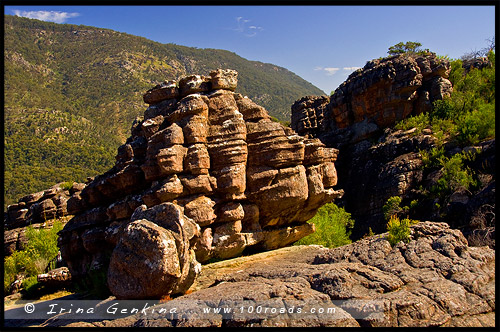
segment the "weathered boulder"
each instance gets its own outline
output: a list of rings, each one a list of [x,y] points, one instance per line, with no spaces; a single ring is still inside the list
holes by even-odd
[[[143,99],[150,105],[142,118],[133,123],[130,137],[118,150],[115,166],[104,174],[97,176],[66,202],[75,216],[61,232],[59,245],[74,279],[82,278],[95,267],[109,268],[108,281],[111,291],[120,298],[147,298],[179,293],[189,286],[197,272],[197,262],[206,262],[212,258],[225,259],[242,254],[245,249],[266,250],[288,245],[315,230],[305,222],[312,217],[319,207],[342,195],[342,190],[333,190],[338,181],[335,165],[338,150],[326,148],[319,140],[299,137],[291,129],[271,120],[265,109],[243,96],[234,92],[237,82],[237,72],[232,70],[216,70],[208,76],[193,75],[183,78],[178,82],[166,82],[146,92]],[[142,246],[148,250],[135,250]],[[161,286],[155,287],[158,278]]]
[[[183,226],[182,214],[175,210],[180,208],[170,203],[164,203],[162,208],[174,211],[156,213],[149,219],[154,219],[156,223],[143,219],[136,220],[127,225],[123,232],[121,237],[111,256],[107,279],[109,288],[117,298],[133,299],[150,298],[160,298],[167,295],[183,293],[190,287],[195,277],[200,271],[200,264],[196,261],[194,252],[189,246],[189,240],[196,234],[188,234]],[[143,214],[147,216],[149,211],[144,209]],[[158,226],[157,223],[167,228]],[[164,214],[163,218],[158,215]],[[165,223],[172,224],[167,226]]]
[[[59,267],[61,268],[54,269],[42,274],[37,275],[37,281],[42,285],[48,288],[57,289],[63,288],[71,285],[71,275],[67,267]]]
[[[447,78],[450,71],[449,62],[445,59],[439,59],[433,52],[425,55],[398,55],[370,61],[361,69],[356,70],[335,91],[331,97],[323,96],[317,97],[309,96],[296,101],[292,108],[292,116],[291,127],[302,136],[319,137],[329,146],[338,148],[346,144],[351,144],[370,137],[386,128],[411,115],[416,115],[431,109],[432,102],[450,94],[453,87]]]
[[[470,247],[460,231],[452,229],[445,223],[421,222],[411,228],[411,240],[407,243],[401,242],[392,247],[385,238],[388,233],[366,238],[346,246],[330,249],[314,246],[304,246],[279,250],[236,259],[207,265],[207,275],[201,275],[192,293],[155,306],[155,313],[145,315],[139,314],[113,320],[93,322],[94,326],[104,327],[151,326],[219,327],[223,326],[244,327],[248,326],[313,327],[367,326],[372,327],[495,327],[495,251],[487,247]],[[170,315],[161,314],[161,309],[168,311],[176,307],[175,313]]]

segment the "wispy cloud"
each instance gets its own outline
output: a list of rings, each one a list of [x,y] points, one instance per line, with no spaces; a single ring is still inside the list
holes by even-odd
[[[361,68],[362,67],[344,67],[343,70],[348,71],[354,71]]]
[[[331,76],[333,75],[340,70],[340,68],[332,67],[315,67],[314,70],[317,71],[322,71],[326,72],[326,75]]]
[[[79,16],[80,14],[75,12],[73,13],[57,11],[29,11],[13,10],[13,13],[17,16],[46,21],[58,23],[65,23],[68,19]]]
[[[230,29],[232,30],[240,33],[247,37],[253,37],[259,33],[260,32],[264,30],[261,26],[251,25],[247,26],[247,23],[249,23],[252,21],[239,16],[241,17],[236,17],[236,21],[237,25],[236,28]]]
[[[316,71],[322,71],[328,76],[332,76],[342,69],[344,71],[349,71],[351,72],[361,68],[362,67],[354,67],[356,66],[350,67],[345,67],[341,68],[335,67],[322,67],[318,66],[313,69]]]

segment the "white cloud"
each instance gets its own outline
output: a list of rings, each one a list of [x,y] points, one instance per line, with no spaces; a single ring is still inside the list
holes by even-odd
[[[58,23],[63,23],[70,18],[76,17],[80,15],[79,13],[73,13],[57,11],[29,11],[13,10],[13,13],[17,16],[46,21]]]
[[[236,17],[237,27],[230,30],[238,31],[237,32],[241,33],[247,37],[252,37],[256,35],[260,32],[264,30],[263,28],[259,26],[251,25],[247,27],[246,24],[252,21],[244,18],[240,16],[241,17]]]
[[[336,72],[340,70],[340,68],[328,67],[324,68],[324,69],[327,73],[328,76],[334,75]]]
[[[361,68],[362,67],[344,67],[343,70],[348,71],[354,71]]]
[[[340,70],[340,68],[332,67],[315,67],[314,70],[317,71],[325,71],[326,73],[326,75],[331,76],[335,74],[336,72]]]

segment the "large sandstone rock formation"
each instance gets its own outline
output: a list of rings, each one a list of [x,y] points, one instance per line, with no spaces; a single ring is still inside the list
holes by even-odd
[[[428,128],[419,133],[414,130],[405,131],[391,129],[395,123],[407,117],[430,111],[432,102],[441,99],[453,90],[448,77],[450,66],[447,60],[437,58],[434,53],[421,56],[401,55],[369,61],[365,67],[354,72],[331,96],[308,96],[297,101],[292,107],[292,126],[301,136],[318,138],[328,146],[338,148],[341,157],[336,165],[339,176],[339,187],[345,189],[341,203],[356,221],[353,238],[360,238],[371,229],[377,233],[384,232],[386,228],[382,207],[392,195],[402,197],[403,205],[409,206],[412,201],[418,201],[417,209],[412,210],[412,217],[421,220],[447,221],[453,228],[460,228],[469,241],[477,245],[489,245],[494,249],[495,165],[495,140],[481,143],[476,146],[462,148],[451,142],[438,131],[434,132]],[[438,136],[446,157],[459,153],[476,151],[475,161],[465,164],[477,174],[478,188],[458,191],[438,197],[430,193],[442,172],[439,167],[424,167],[421,151],[428,151],[437,146]],[[465,69],[475,66],[481,68],[483,61],[473,64],[464,64]]]
[[[275,256],[259,258],[260,254],[245,262],[245,257],[236,259],[232,267],[228,264],[212,268],[207,276],[209,287],[155,306],[155,313],[139,314],[119,319],[89,322],[61,321],[63,325],[75,327],[91,326],[106,327],[180,327],[199,326],[208,327],[242,327],[246,326],[271,327],[357,327],[361,326],[384,327],[495,327],[495,251],[487,247],[470,247],[460,231],[451,229],[446,223],[422,222],[412,227],[410,243],[401,242],[392,247],[383,234],[367,238],[345,246],[333,249],[300,246],[295,251],[288,250],[281,254],[277,250]],[[218,274],[214,281],[211,274]]]
[[[451,82],[447,79],[450,71],[449,62],[445,59],[439,59],[433,52],[426,55],[417,56],[399,55],[370,61],[362,68],[351,74],[346,81],[339,86],[331,97],[323,96],[318,97],[308,96],[296,101],[292,107],[291,127],[302,136],[319,137],[329,146],[339,147],[346,144],[354,143],[367,138],[411,115],[416,115],[430,110],[433,101],[441,99],[452,91]]]
[[[125,144],[119,147],[115,166],[107,172],[94,178],[82,191],[72,196],[67,203],[68,213],[76,215],[61,232],[59,246],[74,279],[82,278],[93,270],[108,268],[108,286],[118,298],[147,298],[184,292],[199,270],[199,262],[205,262],[212,258],[223,259],[238,256],[248,247],[257,250],[275,249],[290,244],[314,231],[313,225],[306,223],[322,205],[340,196],[343,192],[332,189],[337,183],[335,164],[337,150],[325,147],[319,140],[299,137],[290,129],[270,120],[266,110],[242,95],[233,92],[237,83],[237,72],[230,70],[216,70],[207,77],[197,75],[185,77],[178,82],[166,82],[148,91],[143,100],[149,104],[143,119],[135,121]]]

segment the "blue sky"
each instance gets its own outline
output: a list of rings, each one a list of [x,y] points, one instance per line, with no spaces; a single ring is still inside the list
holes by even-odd
[[[201,48],[215,48],[229,50],[247,59],[271,63],[287,68],[328,93],[337,88],[354,69],[364,66],[368,60],[387,55],[387,48],[401,41],[417,41],[435,53],[458,59],[465,53],[487,47],[487,39],[494,37],[495,17],[495,6],[462,6],[160,6],[4,6],[4,14],[18,15],[60,23],[80,24],[105,28],[140,36],[163,43],[170,43]]]

